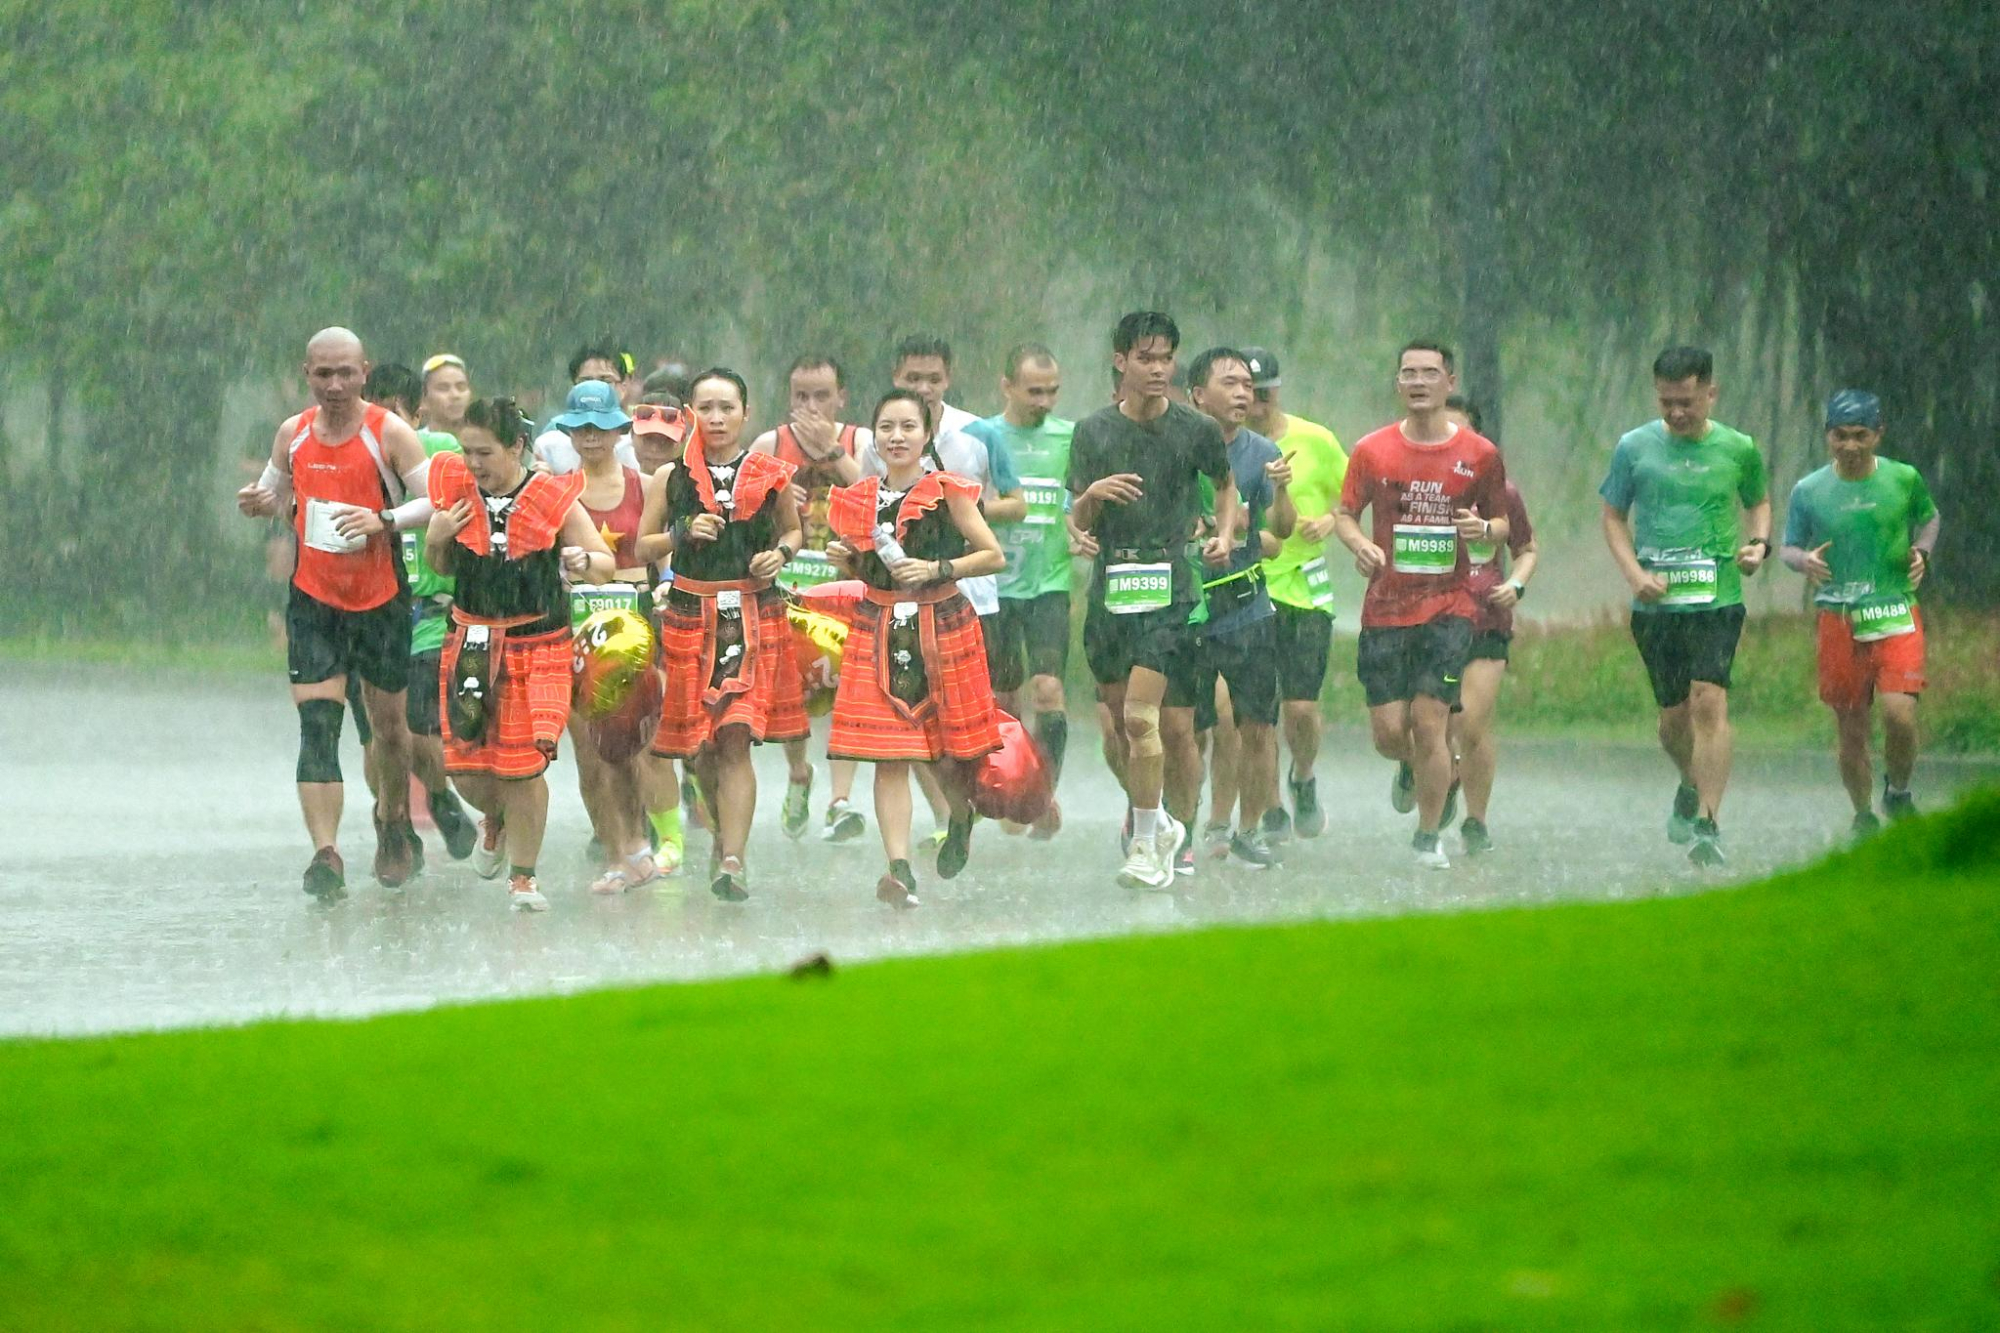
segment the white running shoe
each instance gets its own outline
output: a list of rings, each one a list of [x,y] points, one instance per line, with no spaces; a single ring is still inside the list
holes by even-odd
[[[480,878],[490,880],[498,878],[504,865],[504,830],[498,821],[489,816],[480,819],[480,838],[471,855],[472,868]]]
[[[550,904],[538,888],[536,880],[530,876],[512,876],[509,886],[509,903],[514,910],[540,912],[548,910]]]
[[[1419,867],[1432,870],[1448,870],[1451,863],[1443,848],[1439,835],[1419,833],[1414,835],[1412,844]]]
[[[1127,857],[1118,874],[1118,882],[1123,887],[1137,889],[1157,887],[1153,879],[1155,858],[1153,853],[1154,837],[1134,834],[1130,841]]]
[[[1187,836],[1186,827],[1162,810],[1157,818],[1165,822],[1151,837],[1135,837],[1127,860],[1119,875],[1120,883],[1130,888],[1157,890],[1172,889],[1176,875],[1176,858]]]

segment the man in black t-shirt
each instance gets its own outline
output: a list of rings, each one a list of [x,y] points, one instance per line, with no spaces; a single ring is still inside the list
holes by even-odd
[[[1100,694],[1119,733],[1132,839],[1119,880],[1131,888],[1170,889],[1199,790],[1200,764],[1192,727],[1197,633],[1189,618],[1201,603],[1202,560],[1221,566],[1234,542],[1239,510],[1226,445],[1215,421],[1168,398],[1180,335],[1169,315],[1144,310],[1124,316],[1113,333],[1113,365],[1119,376],[1119,401],[1076,424],[1066,485],[1075,498],[1071,524],[1097,544],[1085,630],[1085,652]],[[1197,552],[1193,537],[1203,513],[1202,476],[1215,487],[1215,533]],[[1163,790],[1174,813],[1161,809]]]

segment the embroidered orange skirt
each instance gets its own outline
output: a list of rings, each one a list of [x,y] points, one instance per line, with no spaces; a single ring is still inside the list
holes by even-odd
[[[872,761],[976,760],[1001,746],[979,617],[955,586],[889,591],[871,587],[853,612],[827,746],[830,757]],[[897,695],[894,679],[918,663],[897,661],[898,652],[919,657],[926,690],[914,703]],[[898,630],[896,605],[915,606]]]
[[[527,779],[542,773],[554,756],[570,714],[572,638],[567,628],[535,636],[506,635],[501,644],[493,700],[481,738],[474,742],[456,737],[451,723],[451,686],[467,629],[461,620],[443,649],[439,680],[441,724],[446,772],[453,774],[485,774],[508,779]]]
[[[650,747],[656,754],[689,759],[726,727],[743,725],[756,743],[805,737],[810,729],[782,591],[753,583],[703,583],[677,576],[659,617],[660,661],[666,675],[659,721]],[[724,594],[735,593],[741,602],[736,614],[719,608]]]

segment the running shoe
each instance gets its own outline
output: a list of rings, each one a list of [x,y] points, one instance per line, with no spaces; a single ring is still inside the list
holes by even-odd
[[[717,899],[727,902],[742,902],[748,898],[746,877],[741,859],[733,856],[721,857],[711,881],[711,891]]]
[[[823,841],[831,843],[842,843],[854,840],[865,832],[866,824],[865,817],[851,807],[847,799],[842,798],[831,801],[827,808],[821,836]]]
[[[653,853],[643,852],[627,858],[623,864],[611,867],[591,884],[590,892],[600,895],[616,895],[652,882],[661,876]]]
[[[678,875],[683,866],[684,846],[680,838],[662,839],[653,853],[653,858],[658,874],[664,878]]]
[[[1062,828],[1062,816],[1060,806],[1052,797],[1045,812],[1029,826],[1030,839],[1037,841],[1050,841]]]
[[[891,862],[888,870],[879,880],[876,889],[876,895],[879,901],[899,910],[907,910],[920,905],[914,891],[915,885],[914,874],[908,861],[899,859]]]
[[[398,888],[413,875],[416,865],[409,839],[405,834],[405,820],[389,824],[378,817],[374,820],[377,843],[373,866],[374,877],[385,887]]]
[[[1229,855],[1232,829],[1227,821],[1208,824],[1203,830],[1201,837],[1202,848],[1204,853],[1214,859],[1223,859]]]
[[[504,865],[504,829],[502,823],[497,817],[483,816],[480,822],[480,841],[472,856],[472,867],[480,878],[490,880],[498,877]]]
[[[434,824],[446,843],[449,854],[453,860],[464,860],[471,854],[478,842],[478,830],[456,794],[447,789],[427,794],[427,806]]]
[[[1682,782],[1677,788],[1667,826],[1667,833],[1670,843],[1677,845],[1686,845],[1694,839],[1694,825],[1700,814],[1699,793],[1691,786]]]
[[[803,836],[809,821],[809,800],[813,785],[814,771],[809,767],[804,781],[789,780],[781,809],[781,829],[785,836],[795,840]]]
[[[1234,859],[1258,870],[1266,869],[1278,864],[1279,859],[1270,847],[1260,826],[1246,833],[1237,833],[1230,840],[1227,851]]]
[[[512,909],[518,911],[542,912],[548,910],[549,904],[544,895],[539,891],[536,879],[529,875],[513,875],[509,881],[509,902]]]
[[[1851,835],[1858,840],[1877,834],[1881,827],[1881,820],[1871,811],[1861,811],[1854,814],[1850,829]]]
[[[1721,847],[1721,836],[1715,820],[1711,818],[1701,818],[1694,821],[1692,842],[1688,852],[1688,860],[1698,867],[1711,868],[1723,865],[1726,859]]]
[[[1891,822],[1899,822],[1914,817],[1917,813],[1912,794],[1908,790],[1896,791],[1889,788],[1885,780],[1883,799],[1883,812]]]
[[[936,868],[939,878],[947,880],[955,878],[963,869],[969,859],[970,840],[974,818],[974,812],[969,807],[952,816],[937,853]]]
[[[1179,855],[1187,838],[1187,829],[1164,810],[1157,817],[1163,822],[1153,836],[1146,838],[1134,837],[1132,851],[1120,873],[1120,882],[1131,888],[1158,890],[1170,889],[1176,876]]]
[[[1174,871],[1176,879],[1194,877],[1198,870],[1198,859],[1191,839],[1182,845],[1174,860]]]
[[[1450,868],[1450,863],[1436,832],[1425,833],[1420,831],[1413,835],[1412,846],[1416,854],[1417,864],[1422,868],[1434,870],[1446,870]]]
[[[1273,847],[1290,840],[1294,831],[1294,822],[1292,817],[1280,804],[1265,811],[1260,822],[1260,827],[1267,843]]]
[[[1408,763],[1399,762],[1391,784],[1390,801],[1392,808],[1396,813],[1405,814],[1412,812],[1416,804],[1416,786],[1414,772]]]
[[[304,873],[302,884],[303,891],[324,903],[338,902],[346,897],[344,882],[344,863],[336,850],[330,846],[318,849]]]
[[[1459,827],[1463,853],[1469,857],[1476,856],[1491,851],[1494,846],[1489,832],[1483,821],[1468,816]]]
[[[1448,789],[1440,819],[1440,830],[1448,828],[1454,823],[1457,812],[1460,789],[1460,783],[1455,779]]]
[[[1293,812],[1290,819],[1288,832],[1293,831],[1301,838],[1316,838],[1325,831],[1326,817],[1317,800],[1316,777],[1309,777],[1304,780],[1288,779],[1293,801]],[[1285,811],[1280,808],[1266,813],[1265,824],[1267,839],[1271,833],[1272,815],[1276,815],[1279,821],[1285,821]]]

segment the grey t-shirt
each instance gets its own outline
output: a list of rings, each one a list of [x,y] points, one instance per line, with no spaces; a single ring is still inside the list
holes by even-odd
[[[1242,540],[1231,552],[1226,570],[1204,567],[1205,578],[1212,581],[1262,566],[1260,534],[1265,514],[1275,502],[1275,487],[1264,469],[1267,464],[1281,457],[1281,451],[1267,438],[1245,427],[1228,443],[1228,455],[1243,515]],[[1253,575],[1211,587],[1208,598],[1210,611],[1206,632],[1211,635],[1227,635],[1275,615],[1262,578]],[[1253,586],[1255,595],[1237,596]]]

